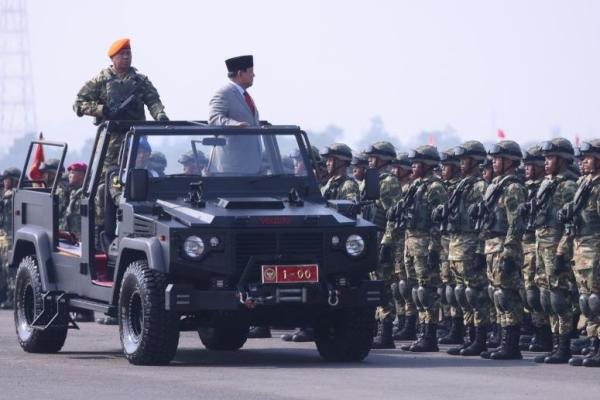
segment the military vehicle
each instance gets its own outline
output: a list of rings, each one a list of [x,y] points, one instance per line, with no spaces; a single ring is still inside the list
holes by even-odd
[[[32,141],[14,200],[14,241],[10,263],[17,271],[15,321],[19,344],[26,352],[57,352],[62,348],[69,329],[79,328],[69,314],[75,310],[91,310],[117,318],[123,353],[132,365],[166,365],[175,357],[180,331],[197,331],[204,346],[211,350],[237,350],[246,342],[250,325],[288,327],[313,326],[316,346],[323,359],[333,361],[361,361],[370,350],[374,327],[374,307],[382,303],[383,282],[368,279],[377,262],[376,227],[358,216],[360,202],[323,200],[314,172],[316,164],[307,135],[298,126],[266,126],[258,128],[215,127],[201,122],[137,122],[109,121],[99,127],[84,184],[81,205],[82,231],[80,239],[58,229],[56,184],[28,178],[40,145],[46,153],[58,151],[62,166],[68,145],[44,141]],[[104,159],[112,132],[125,132],[117,169],[103,173]],[[180,172],[179,157],[189,152],[207,154],[208,162],[195,176]],[[151,149],[163,151],[168,162],[162,177],[147,167]],[[307,168],[290,172],[283,160],[298,150]],[[377,176],[369,175],[364,198],[378,198]],[[103,215],[103,224],[96,223],[97,215]]]

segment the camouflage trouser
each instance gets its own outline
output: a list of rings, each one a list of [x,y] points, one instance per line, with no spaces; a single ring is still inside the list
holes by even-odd
[[[395,252],[395,273],[399,282],[401,281],[408,282],[409,277],[404,260],[404,254],[405,246],[404,233],[402,233],[402,237],[397,240]],[[396,311],[398,315],[412,316],[417,314],[416,306],[411,296],[404,297],[401,293],[399,287],[396,292]],[[416,283],[416,275],[411,276],[413,288]]]
[[[537,281],[540,288],[547,289],[559,292],[565,299],[568,305],[564,307],[564,311],[557,313],[553,311],[550,316],[550,320],[553,333],[567,334],[571,332],[572,328],[573,310],[571,306],[572,301],[569,283],[570,277],[570,272],[568,269],[560,274],[554,274],[553,267],[554,261],[558,244],[538,243],[536,247],[537,255],[536,259],[537,265],[537,270],[540,271],[540,277]]]
[[[502,252],[500,251],[486,254],[487,268],[487,274],[489,282],[496,291],[500,290],[502,295],[496,297],[501,301],[495,301],[496,313],[502,327],[520,325],[522,321],[524,308],[519,291],[523,284],[521,273],[519,269],[506,273],[501,271]],[[515,260],[516,265],[522,265],[522,256]]]
[[[588,236],[574,238],[574,263],[573,270],[579,293],[584,295],[595,294],[600,295],[600,274],[599,270],[600,256],[600,235]],[[587,322],[587,332],[589,337],[597,336],[600,337],[600,317],[595,317]]]
[[[417,308],[419,313],[419,321],[426,324],[438,322],[439,308],[439,297],[437,294],[437,289],[441,284],[439,267],[429,268],[427,261],[428,249],[430,241],[429,236],[423,237],[411,236],[407,235],[405,246],[405,262],[407,273],[414,270],[418,286],[423,288],[429,295],[430,301],[425,304],[417,304]]]
[[[443,255],[440,264],[440,278],[444,288],[447,285],[454,287],[456,287],[456,280],[454,275],[451,269],[451,262],[447,259],[447,253],[444,257]],[[455,307],[449,304],[444,304],[446,302],[441,302],[445,305],[443,307],[448,309],[450,317],[462,317],[462,309],[459,307]]]
[[[474,268],[473,258],[465,260],[454,260],[449,263],[456,280],[456,285],[463,285],[467,288],[471,288],[477,290],[480,294],[479,299],[474,308],[469,304],[464,304],[466,300],[463,300],[463,319],[465,325],[482,326],[488,326],[490,323],[490,315],[492,304],[487,293],[487,289],[488,283],[485,270],[481,269],[478,270]]]
[[[9,268],[9,259],[8,254],[12,244],[9,237],[3,232],[0,235],[0,265],[1,269],[0,278],[1,279],[0,286],[5,292],[5,302],[10,303],[14,302],[14,297],[16,272],[14,268],[12,269]]]
[[[523,266],[522,271],[524,283],[524,289],[526,290],[535,287],[539,287],[539,280],[545,278],[545,273],[540,274],[541,271],[537,268],[536,257],[536,247],[535,242],[523,242]],[[527,309],[531,316],[533,326],[538,327],[549,325],[549,318],[545,313],[533,310],[534,309]]]
[[[379,265],[376,272],[377,279],[384,281],[386,292],[386,303],[376,309],[375,317],[377,321],[392,321],[395,319],[396,315],[395,295],[392,289],[393,285],[397,282],[394,272],[394,262],[393,258],[390,262]],[[387,243],[391,248],[391,255],[395,254],[395,243]],[[380,244],[382,235],[378,235]]]

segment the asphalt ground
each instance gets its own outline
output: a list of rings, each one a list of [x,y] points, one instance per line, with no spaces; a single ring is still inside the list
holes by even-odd
[[[84,400],[107,399],[242,399],[246,400],[289,399],[445,399],[454,400],[477,399],[568,399],[579,400],[600,398],[600,368],[571,367],[567,365],[539,365],[532,362],[533,353],[525,353],[525,359],[517,361],[493,361],[476,358],[452,357],[443,352],[416,354],[395,350],[375,350],[361,363],[328,363],[321,360],[313,343],[285,343],[275,336],[271,339],[250,339],[242,350],[233,352],[212,352],[205,349],[194,332],[182,333],[177,356],[170,366],[162,367],[142,367],[130,365],[121,353],[117,327],[88,323],[80,324],[81,330],[70,330],[64,349],[56,354],[26,354],[17,343],[12,311],[0,311],[0,399],[71,399]]]

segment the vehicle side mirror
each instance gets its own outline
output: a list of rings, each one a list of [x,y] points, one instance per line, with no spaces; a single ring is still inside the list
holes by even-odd
[[[371,201],[379,199],[380,195],[379,174],[378,170],[370,168],[365,171],[365,180],[364,193],[363,200]]]
[[[143,201],[147,200],[149,183],[149,175],[147,169],[134,169],[130,171],[130,175],[128,180],[129,188],[129,199],[132,201]]]

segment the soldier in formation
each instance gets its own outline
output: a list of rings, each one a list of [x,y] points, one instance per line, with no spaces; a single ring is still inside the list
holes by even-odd
[[[18,168],[12,167],[7,169],[2,173],[3,181],[3,193],[0,202],[0,264],[1,269],[0,274],[2,289],[4,293],[4,298],[0,305],[0,309],[12,309],[14,305],[15,276],[16,270],[9,267],[9,252],[12,248],[13,228],[13,206],[12,199],[14,190],[17,186],[22,172]]]

